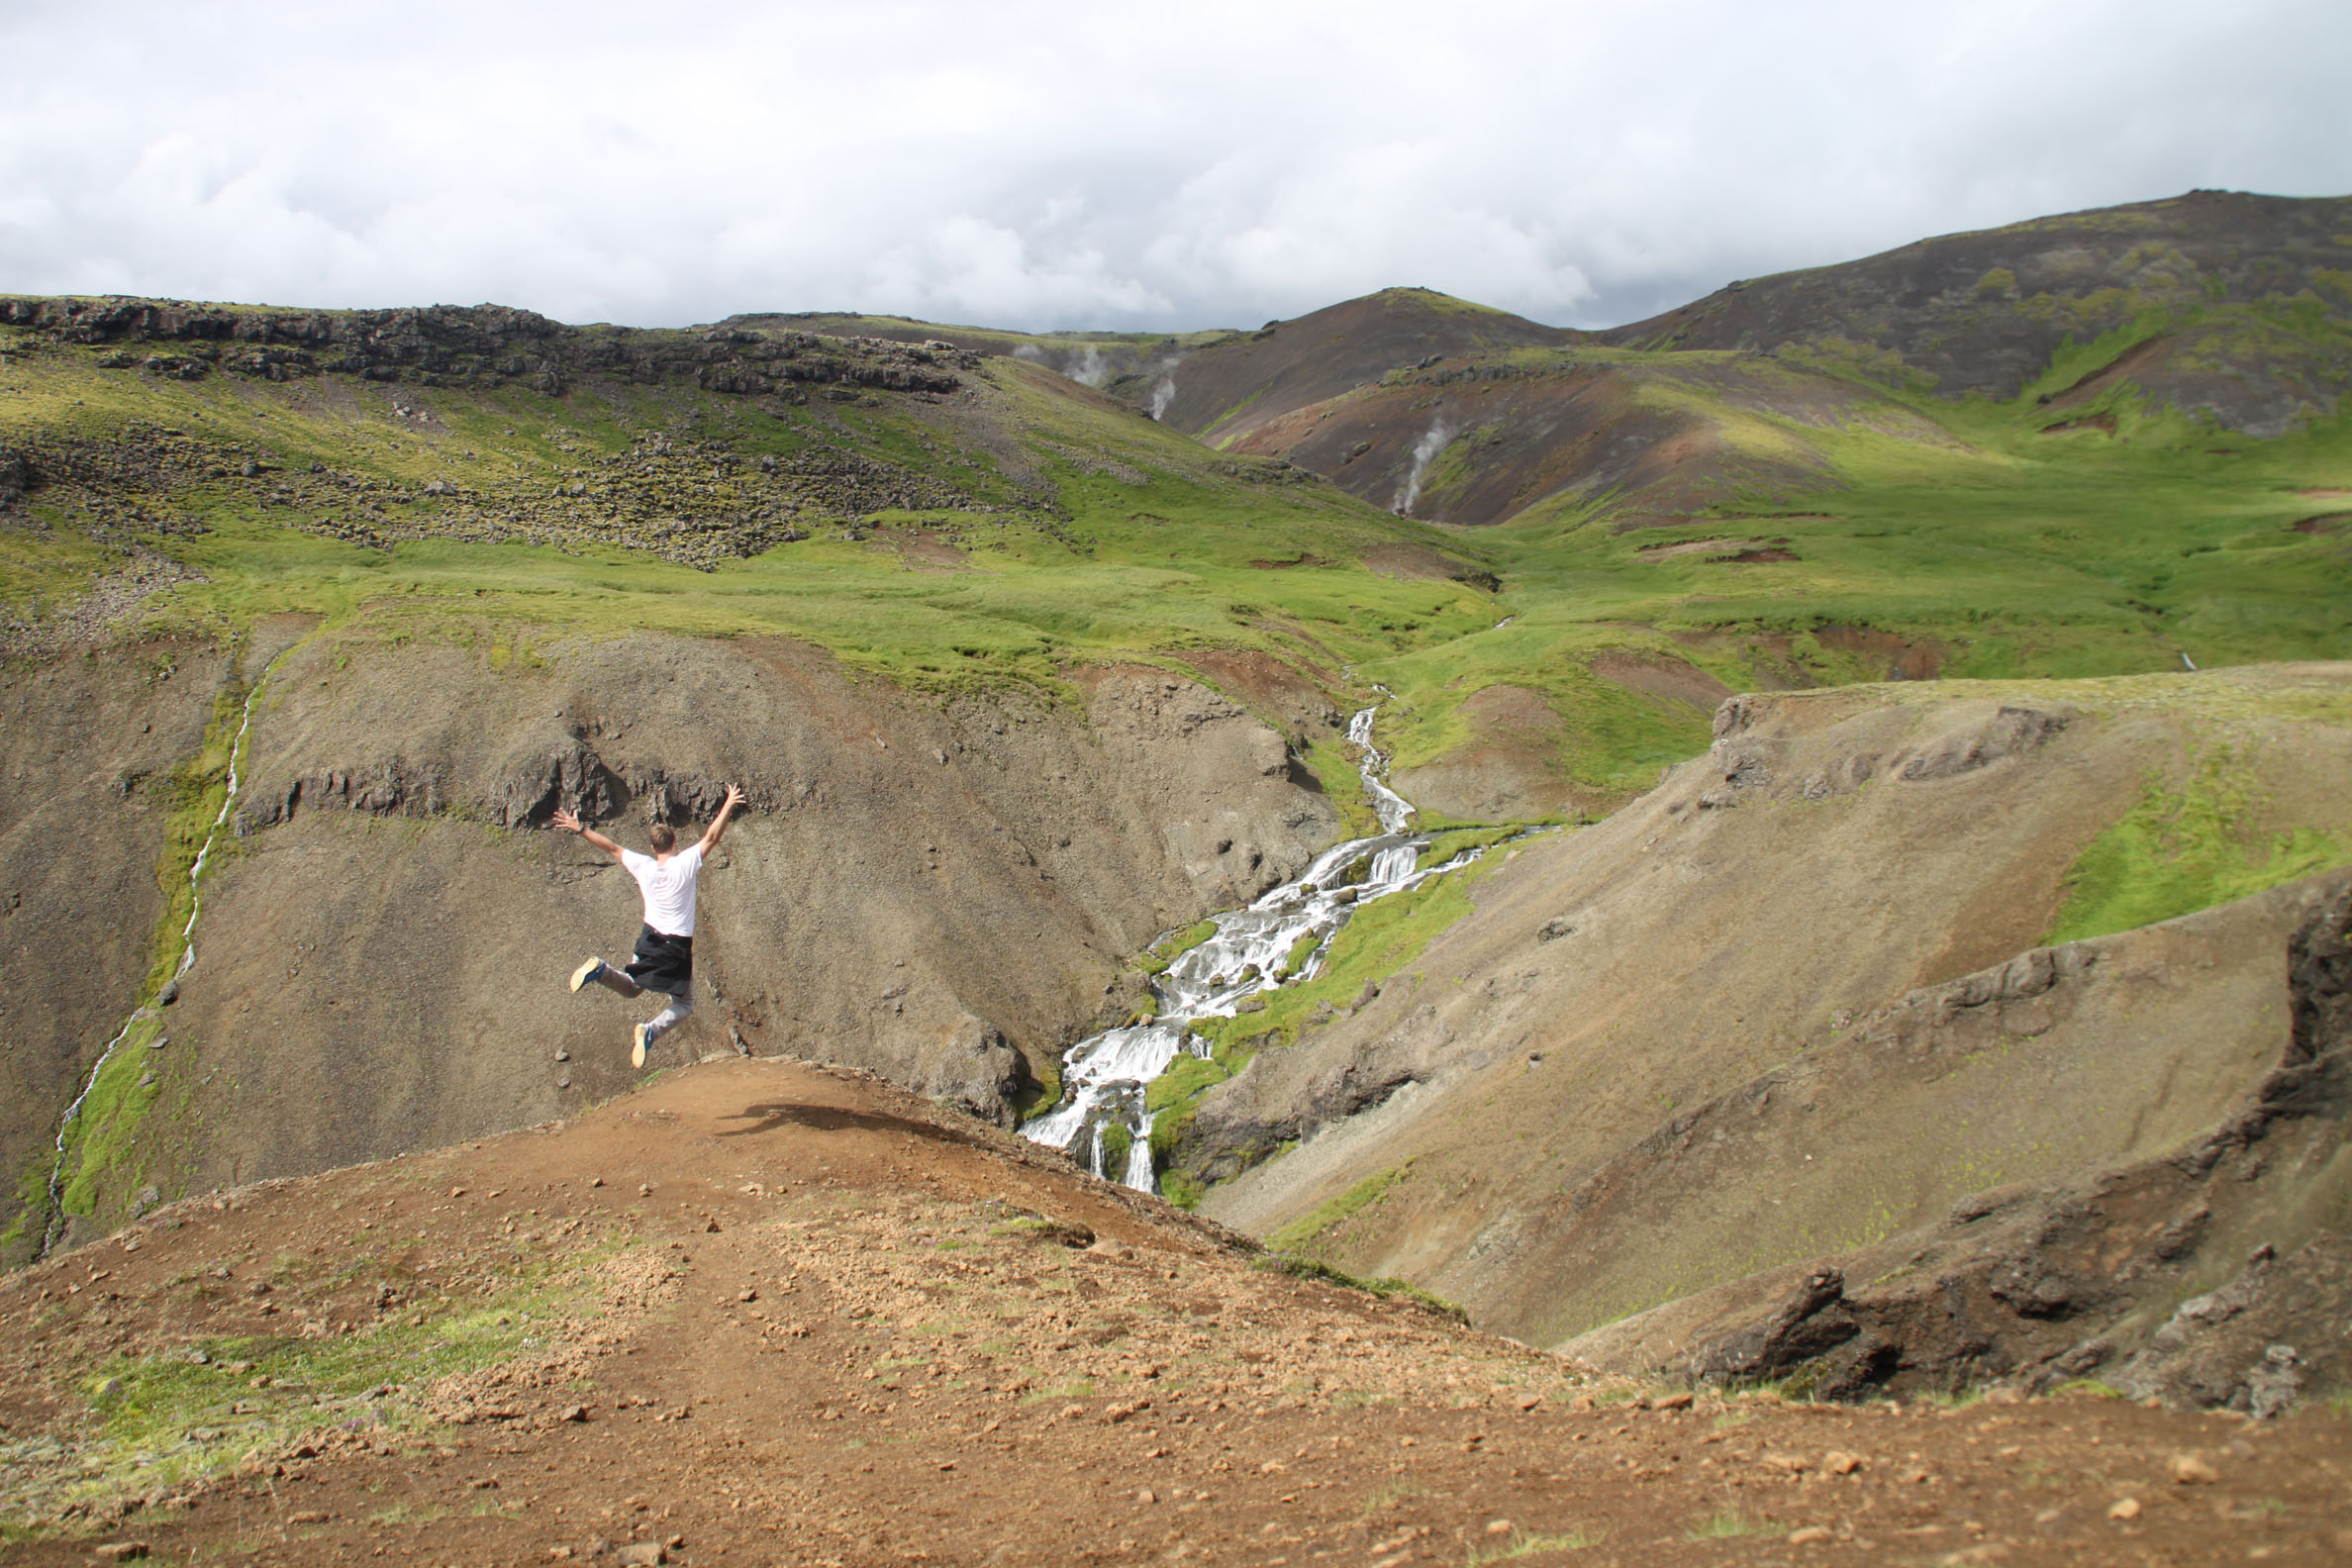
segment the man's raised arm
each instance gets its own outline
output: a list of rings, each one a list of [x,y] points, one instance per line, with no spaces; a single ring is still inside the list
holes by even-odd
[[[717,847],[733,815],[745,801],[745,795],[738,787],[732,785],[728,788],[725,803],[697,846],[706,856]]]
[[[578,833],[594,846],[620,859],[624,852],[622,845],[583,824],[575,813],[558,807],[553,814],[553,825],[560,829]]]

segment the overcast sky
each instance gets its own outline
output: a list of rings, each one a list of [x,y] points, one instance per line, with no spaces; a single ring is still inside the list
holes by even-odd
[[[1028,328],[1254,326],[1390,284],[1421,284],[1566,325],[1616,325],[1745,276],[1871,253],[1927,235],[2212,186],[2300,195],[2352,193],[2352,6],[2337,0],[1962,0],[1930,5],[1834,0],[1385,4],[961,0],[957,3],[507,4],[0,0],[0,292],[120,292],[332,307],[499,301],[572,320],[671,326],[755,310],[858,309]]]

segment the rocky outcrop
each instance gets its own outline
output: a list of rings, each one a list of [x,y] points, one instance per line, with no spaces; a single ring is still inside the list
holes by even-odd
[[[1218,1182],[1231,1179],[1270,1156],[1277,1148],[1385,1105],[1396,1095],[1436,1075],[1451,1037],[1432,1007],[1422,1006],[1343,1058],[1323,1064],[1296,1095],[1285,1098],[1270,1116],[1268,1103],[1248,1093],[1250,1075],[1280,1059],[1269,1056],[1254,1057],[1234,1082],[1241,1088],[1212,1100],[1194,1120],[1183,1140],[1184,1166],[1201,1181]]]
[[[560,484],[521,479],[466,486],[439,476],[416,484],[311,462],[289,470],[260,445],[227,444],[175,430],[133,424],[119,440],[49,436],[27,440],[17,453],[23,486],[54,487],[105,529],[196,537],[208,532],[202,519],[181,509],[190,485],[242,494],[256,513],[320,535],[387,550],[407,539],[626,545],[706,569],[807,537],[809,529],[894,508],[966,513],[988,509],[948,483],[899,464],[815,439],[785,457],[766,453],[753,462],[724,441],[643,437],[627,453],[607,453]]]
[[[581,373],[612,374],[648,385],[679,381],[724,394],[762,395],[815,386],[945,394],[963,385],[955,370],[974,368],[978,357],[941,343],[910,344],[883,340],[823,338],[809,332],[763,332],[736,325],[675,331],[569,327],[525,310],[496,306],[292,312],[118,297],[103,299],[0,299],[0,322],[30,329],[51,343],[108,348],[102,366],[195,380],[215,370],[272,380],[331,373],[386,382],[412,379],[426,385],[520,382],[556,394]],[[160,345],[170,349],[137,353],[127,345]]]
[[[2351,1192],[2336,1167],[2352,1114],[2352,877],[2338,874],[2301,892],[2282,957],[2291,1030],[2275,1063],[2222,1121],[2174,1151],[2048,1186],[2021,1184],[1962,1198],[1943,1221],[1854,1252],[1740,1282],[1569,1342],[1569,1351],[1608,1366],[1682,1375],[1716,1385],[1775,1379],[1829,1397],[1949,1389],[1998,1378],[2037,1389],[2097,1373],[2131,1394],[2275,1416],[2305,1390],[2342,1387],[2352,1376],[2340,1321],[2352,1294],[2352,1235],[2330,1222]],[[1957,1022],[1960,1010],[2048,995],[2065,966],[2018,963],[1955,989],[1914,1014]],[[1672,1338],[1683,1346],[1647,1366],[1648,1354]]]
[[[748,454],[728,441],[644,435],[626,452],[601,451],[567,472],[468,461],[458,476],[395,477],[287,456],[267,441],[235,441],[138,421],[105,438],[55,432],[20,437],[0,452],[0,508],[36,486],[101,536],[204,534],[211,505],[191,505],[195,486],[244,502],[256,517],[383,550],[410,539],[632,546],[706,569],[885,511],[1034,513],[1050,499],[1050,486],[958,481],[889,457],[820,419],[783,453]],[[950,423],[976,395],[978,357],[947,346],[727,327],[679,331],[568,327],[504,307],[295,313],[145,300],[0,299],[0,322],[30,329],[18,352],[85,357],[102,369],[188,380],[219,372],[275,380],[326,375],[382,384],[393,415],[435,432],[438,418],[406,385],[490,389],[517,382],[553,395],[594,383],[686,386],[752,398],[779,417],[806,401],[933,403],[962,392],[962,403],[935,416]]]

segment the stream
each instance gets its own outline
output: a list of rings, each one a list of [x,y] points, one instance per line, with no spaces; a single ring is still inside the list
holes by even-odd
[[[1191,1028],[1198,1021],[1234,1016],[1244,1002],[1264,991],[1310,981],[1320,972],[1333,937],[1359,905],[1419,886],[1480,857],[1475,848],[1439,865],[1416,869],[1430,839],[1408,833],[1415,809],[1386,783],[1387,760],[1372,744],[1374,706],[1353,714],[1346,735],[1360,749],[1359,773],[1383,831],[1327,849],[1297,879],[1274,888],[1247,906],[1213,916],[1214,933],[1176,958],[1150,987],[1157,1011],[1151,1021],[1114,1029],[1080,1041],[1063,1055],[1063,1100],[1020,1128],[1029,1139],[1073,1151],[1096,1174],[1150,1193],[1157,1190],[1150,1143],[1154,1113],[1146,1109],[1147,1087],[1182,1053],[1206,1058],[1211,1048]],[[1107,1171],[1105,1130],[1125,1127],[1129,1139],[1124,1170]],[[1311,955],[1286,976],[1293,949],[1312,935]]]
[[[240,725],[230,745],[224,800],[189,869],[190,911],[182,931],[182,951],[168,986],[176,984],[195,962],[194,933],[202,908],[202,881],[214,846],[237,804],[241,787],[240,770],[256,701],[267,681],[267,670],[245,698]],[[143,1021],[153,1015],[152,1003],[143,1001],[105,1047],[80,1091],[61,1116],[55,1140],[56,1155],[48,1184],[48,1221],[36,1259],[49,1256],[65,1225],[62,1198],[69,1137],[78,1116],[112,1057]]]

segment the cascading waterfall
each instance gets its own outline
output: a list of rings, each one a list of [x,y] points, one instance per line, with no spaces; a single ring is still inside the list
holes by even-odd
[[[1376,705],[1354,714],[1346,734],[1362,752],[1358,769],[1384,832],[1326,849],[1300,878],[1269,891],[1247,907],[1214,916],[1215,933],[1177,957],[1151,987],[1157,1010],[1151,1021],[1115,1029],[1081,1041],[1064,1055],[1064,1098],[1055,1109],[1024,1126],[1023,1134],[1038,1142],[1079,1151],[1093,1172],[1144,1191],[1157,1190],[1149,1141],[1155,1114],[1146,1109],[1147,1088],[1182,1052],[1206,1057],[1209,1044],[1191,1031],[1196,1021],[1233,1016],[1244,1001],[1261,991],[1311,980],[1319,973],[1332,937],[1362,903],[1404,891],[1474,860],[1484,851],[1472,850],[1440,865],[1421,869],[1419,859],[1431,840],[1406,833],[1415,809],[1386,784],[1387,759],[1371,744]],[[1106,1129],[1123,1127],[1129,1140],[1123,1171],[1106,1170]],[[1309,935],[1315,943],[1307,962],[1286,974],[1294,948]]]
[[[169,984],[184,976],[195,961],[194,933],[202,908],[202,883],[212,850],[240,796],[241,784],[240,770],[256,701],[266,683],[267,671],[246,695],[229,753],[225,797],[189,869],[190,911],[181,933],[182,951]],[[56,1154],[48,1186],[48,1221],[38,1257],[46,1257],[55,1244],[65,1221],[62,1198],[69,1135],[81,1110],[113,1055],[150,1011],[144,1001],[102,1051],[82,1089],[62,1114],[54,1143]]]

